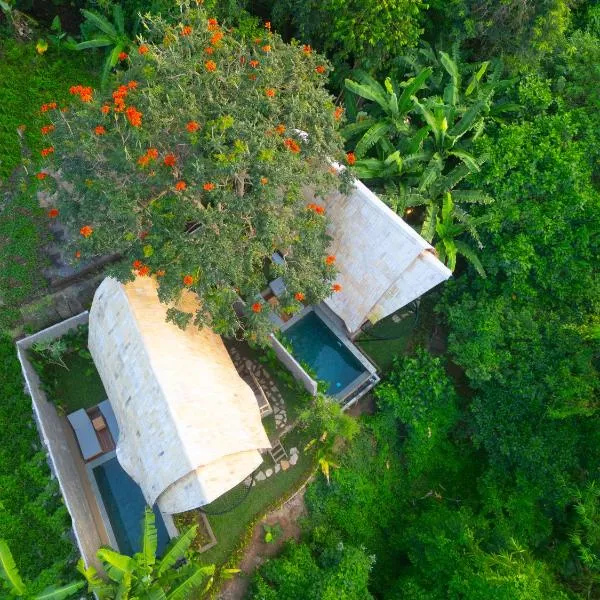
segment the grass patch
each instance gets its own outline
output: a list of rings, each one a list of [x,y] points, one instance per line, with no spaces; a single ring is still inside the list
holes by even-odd
[[[88,325],[80,325],[74,330],[45,346],[39,346],[35,345],[29,350],[30,360],[42,382],[42,386],[47,395],[48,399],[67,415],[81,408],[88,409],[107,399],[107,395],[87,346]],[[54,356],[49,347],[57,345],[61,347]]]
[[[63,50],[59,53],[51,47],[45,55],[39,55],[35,49],[35,43],[24,43],[8,38],[0,39],[0,181],[8,177],[21,160],[21,152],[17,130],[18,126],[25,125],[24,138],[26,144],[36,157],[43,144],[40,128],[47,121],[39,110],[43,103],[56,102],[62,107],[70,101],[69,86],[77,84],[96,86],[98,79],[94,72],[98,73],[97,57],[88,52],[75,52]]]
[[[391,368],[394,357],[404,354],[417,324],[414,312],[406,310],[399,313],[400,316],[406,315],[397,322],[394,321],[395,316],[388,317],[378,322],[365,333],[361,334],[355,341],[356,345],[384,372]]]
[[[47,220],[44,212],[38,204],[34,186],[22,182],[3,199],[4,208],[0,213],[0,261],[4,267],[0,270],[0,296],[4,304],[0,309],[0,327],[6,329],[21,318],[19,308],[25,300],[46,287],[46,282],[40,275],[41,269],[48,263],[41,249],[48,241]]]
[[[283,439],[283,444],[287,451],[292,447],[298,447],[299,457],[297,464],[286,471],[282,471],[261,482],[257,482],[243,502],[231,511],[221,515],[207,515],[217,541],[217,545],[200,555],[201,563],[221,565],[226,562],[233,552],[244,540],[246,534],[250,534],[250,527],[269,510],[288,497],[298,487],[303,483],[313,466],[313,456],[304,454],[303,450],[308,440],[303,432],[293,430]],[[243,483],[238,486],[206,507],[207,512],[223,510],[234,503],[236,497],[240,497],[245,488]],[[273,466],[269,456],[262,465],[263,470]]]
[[[70,353],[63,358],[69,370],[57,365],[49,364],[45,365],[43,372],[42,379],[46,389],[50,389],[51,396],[50,400],[67,414],[82,408],[86,409],[95,406],[107,398],[102,382],[92,362],[76,353]]]

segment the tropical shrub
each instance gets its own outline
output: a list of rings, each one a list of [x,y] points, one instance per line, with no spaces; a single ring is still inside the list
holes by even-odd
[[[108,580],[101,579],[93,566],[85,567],[82,558],[78,564],[78,570],[85,578],[88,584],[88,590],[101,600],[127,599],[152,600],[159,598],[170,598],[176,600],[185,600],[207,592],[212,585],[215,565],[201,566],[193,561],[183,560],[196,536],[197,525],[191,526],[171,541],[161,558],[157,558],[158,534],[155,525],[155,517],[153,512],[148,506],[145,510],[142,527],[141,551],[130,557],[109,548],[98,549],[97,557],[101,561]],[[237,571],[223,570],[226,576]]]
[[[37,429],[32,417],[31,400],[23,392],[23,380],[13,341],[3,336],[0,340],[0,356],[3,367],[0,383],[0,394],[2,398],[0,405],[0,504],[0,534],[10,548],[24,580],[34,582],[30,588],[31,593],[38,593],[47,586],[63,582],[66,569],[74,554],[74,548],[69,538],[70,520],[55,479],[51,479],[45,455],[41,446]]]
[[[359,67],[368,71],[385,69],[386,63],[402,51],[405,47],[415,45],[421,32],[420,23],[421,12],[427,7],[422,0],[393,0],[384,3],[376,0],[356,1],[326,0],[322,1],[285,0],[273,3],[273,20],[278,28],[289,28],[298,39],[311,44],[328,55],[336,66],[336,70],[348,71],[345,62],[352,68]]]
[[[399,357],[394,361],[394,365],[385,382],[376,388],[375,393],[379,406],[388,411],[406,428],[406,439],[403,446],[408,471],[411,476],[435,467],[448,453],[446,448],[448,433],[456,423],[458,416],[456,392],[444,369],[441,359],[434,357],[423,349],[418,349],[414,357]]]
[[[327,547],[312,553],[308,544],[287,543],[282,556],[267,562],[254,577],[250,598],[257,600],[294,600],[298,598],[309,600],[369,600],[373,598],[369,592],[367,585],[373,560],[361,549],[341,543],[333,547]]]
[[[258,294],[273,277],[282,276],[290,294],[282,300],[282,310],[299,309],[298,293],[310,303],[330,295],[336,271],[332,261],[326,261],[328,239],[323,206],[305,201],[301,187],[310,184],[318,195],[341,183],[327,165],[330,158],[344,158],[333,103],[323,86],[328,66],[307,48],[285,44],[266,28],[262,36],[251,42],[224,31],[213,18],[208,18],[202,10],[189,9],[179,25],[169,25],[160,17],[143,18],[148,37],[129,55],[130,68],[119,75],[113,93],[102,94],[84,86],[73,86],[71,91],[79,100],[68,112],[48,111],[54,131],[44,154],[47,160],[44,173],[60,166],[62,179],[75,187],[71,193],[52,176],[43,180],[56,194],[55,214],[75,235],[72,251],[79,257],[119,251],[126,260],[110,273],[122,281],[133,279],[132,266],[139,275],[157,274],[161,301],[174,301],[186,287],[197,293],[202,306],[195,315],[171,307],[168,317],[183,326],[193,318],[198,325],[209,324],[217,332],[230,335],[242,327],[247,337],[255,337],[271,327],[268,315],[270,308]],[[244,321],[235,312],[238,296],[247,302]],[[275,250],[285,257],[282,266],[270,262]]]
[[[38,587],[35,582],[29,584],[23,581],[11,552],[8,546],[4,540],[0,539],[0,576],[4,589],[8,591],[9,597],[36,600],[63,600],[75,594],[85,585],[83,581],[79,581],[60,586],[50,586],[38,593],[33,591]]]

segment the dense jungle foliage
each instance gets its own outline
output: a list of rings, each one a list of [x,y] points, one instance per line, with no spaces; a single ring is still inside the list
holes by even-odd
[[[355,1],[231,0],[225,3],[205,2],[203,8],[248,40],[271,31],[327,57],[328,90],[336,100],[349,168],[433,245],[455,276],[434,293],[435,314],[422,314],[420,341],[396,359],[375,391],[375,414],[359,417],[360,431],[330,437],[320,455],[322,471],[306,491],[307,516],[302,523],[302,537],[256,571],[248,595],[252,599],[514,600],[600,598],[600,435],[598,375],[600,329],[597,266],[600,225],[600,3],[596,0],[433,0]],[[27,88],[18,67],[21,60],[35,66],[34,80],[51,74],[53,81],[33,87],[36,103],[62,99],[52,87],[91,83],[79,70],[96,60],[96,81],[124,82],[128,70],[117,55],[139,50],[140,12],[155,13],[179,28],[177,5],[167,0],[126,0],[120,16],[112,0],[77,1],[74,35],[81,52],[69,50],[52,41],[49,29],[54,13],[37,0],[17,0],[5,10],[0,71],[12,74],[18,86],[6,86],[0,78],[0,98],[8,98],[11,108],[0,126],[3,177],[19,160],[16,127],[31,116],[23,109]],[[0,537],[7,538],[22,571],[32,580],[38,573],[63,573],[69,554],[64,513],[49,482],[10,345],[6,339],[3,412],[0,433]],[[37,18],[50,45],[47,55],[34,52],[35,42],[13,41],[24,12]],[[35,282],[14,291],[14,278],[0,277],[1,298],[20,302]],[[0,212],[0,254],[15,257],[15,241]],[[102,31],[78,14],[78,8],[95,11],[115,25]],[[35,215],[35,245],[41,245],[47,234],[32,203],[23,205]],[[36,157],[42,148],[36,128],[24,138]],[[24,277],[31,273],[38,248],[27,246]],[[29,159],[29,179],[38,169],[37,158]],[[73,14],[58,0],[55,13]],[[29,236],[21,219],[16,233]],[[315,76],[300,68],[306,81]],[[17,482],[32,481],[24,491]]]

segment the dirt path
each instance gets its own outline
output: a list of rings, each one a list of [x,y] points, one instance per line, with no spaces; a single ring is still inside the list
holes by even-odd
[[[277,510],[271,512],[261,521],[255,527],[252,535],[252,539],[247,548],[240,564],[241,572],[232,579],[224,584],[218,596],[219,600],[242,600],[248,588],[253,571],[268,558],[277,554],[285,541],[291,538],[298,539],[300,535],[300,529],[297,524],[298,518],[305,513],[304,494],[304,488],[299,493]],[[278,522],[282,529],[282,534],[275,542],[267,543],[264,540],[263,524],[273,525]]]

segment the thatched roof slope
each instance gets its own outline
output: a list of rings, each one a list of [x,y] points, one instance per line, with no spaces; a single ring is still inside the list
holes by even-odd
[[[89,319],[89,347],[115,413],[120,431],[116,454],[122,466],[140,486],[149,505],[157,502],[163,512],[180,512],[209,503],[242,481],[263,461],[258,450],[271,447],[262,425],[255,396],[249,387],[239,376],[220,337],[208,329],[199,330],[191,324],[185,331],[166,321],[167,306],[158,301],[155,282],[151,277],[140,277],[125,286],[110,278],[105,279],[96,292]],[[193,311],[196,307],[196,296],[184,293],[179,309]]]

